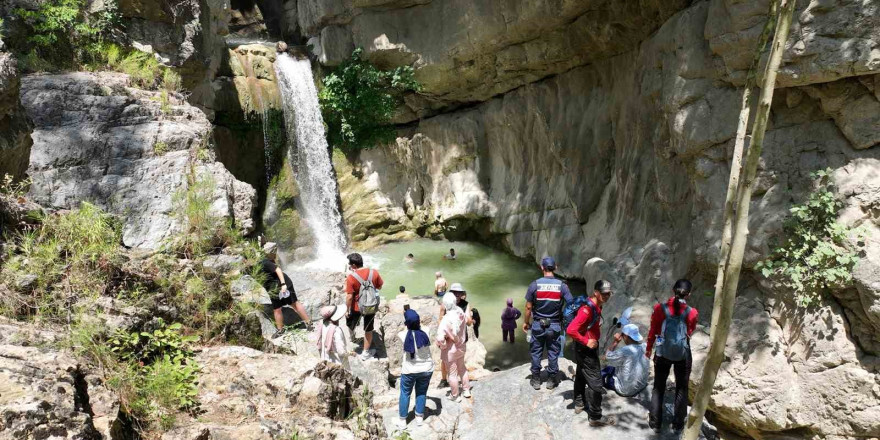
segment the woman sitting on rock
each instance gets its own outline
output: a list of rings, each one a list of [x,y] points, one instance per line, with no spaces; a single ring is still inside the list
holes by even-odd
[[[456,305],[457,299],[454,293],[450,292],[444,295],[442,302],[446,312],[438,327],[437,343],[441,350],[441,361],[448,373],[448,379],[451,389],[450,400],[457,402],[460,401],[459,391],[461,386],[463,396],[469,398],[471,397],[469,380],[465,363],[467,326],[467,321],[464,311]]]
[[[347,309],[344,304],[334,305],[322,307],[320,313],[323,319],[316,328],[315,332],[321,359],[341,365],[347,369],[349,368],[347,342],[348,338],[344,326],[340,327],[339,320],[345,317]]]
[[[400,381],[399,417],[398,424],[400,428],[406,427],[406,421],[409,409],[410,395],[415,389],[415,423],[420,426],[424,420],[427,392],[434,368],[433,360],[430,349],[430,341],[428,336],[420,327],[420,317],[413,309],[407,309],[404,313],[405,324],[407,329],[400,332],[397,336],[402,340],[404,349]]]

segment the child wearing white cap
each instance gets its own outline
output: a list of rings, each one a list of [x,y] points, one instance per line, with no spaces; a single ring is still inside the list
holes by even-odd
[[[619,395],[625,397],[632,397],[642,392],[647,386],[648,382],[649,362],[645,355],[645,347],[638,326],[634,324],[628,324],[623,327],[621,333],[614,334],[614,341],[608,348],[606,355],[606,366],[602,371],[602,377],[605,388],[613,390]],[[621,341],[625,342],[622,347],[616,348]]]

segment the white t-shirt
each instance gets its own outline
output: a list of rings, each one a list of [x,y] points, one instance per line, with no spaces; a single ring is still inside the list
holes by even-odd
[[[422,373],[434,370],[434,364],[430,349],[430,344],[423,347],[417,348],[413,358],[411,360],[410,353],[403,351],[403,361],[401,369],[401,374],[413,374]],[[409,330],[403,330],[398,335],[399,338],[404,344]]]
[[[649,361],[645,356],[645,344],[633,344],[631,345],[624,345],[611,352],[606,353],[606,365],[616,367],[615,376],[615,388],[618,394],[625,396],[631,396],[639,392],[648,385]]]

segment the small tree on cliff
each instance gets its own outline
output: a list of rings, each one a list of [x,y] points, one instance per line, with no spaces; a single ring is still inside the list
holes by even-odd
[[[711,344],[702,376],[687,423],[684,440],[696,440],[699,436],[702,420],[709,401],[717,374],[724,359],[724,352],[731,322],[745,247],[748,236],[748,219],[751,196],[769,117],[778,69],[781,63],[783,50],[788,37],[796,0],[772,0],[767,24],[762,35],[745,85],[730,178],[724,211],[724,222],[721,249],[721,259],[719,263],[711,328]],[[770,54],[761,81],[761,89],[751,133],[751,140],[743,168],[743,153],[751,104],[751,89],[756,83],[755,72],[768,37],[775,25],[775,31],[770,50]]]
[[[319,94],[322,115],[328,129],[327,136],[330,144],[348,153],[373,147],[379,144],[393,141],[395,132],[391,120],[397,107],[403,102],[402,95],[408,91],[418,91],[420,86],[413,76],[413,69],[409,66],[398,67],[392,70],[383,71],[362,58],[363,49],[359,48],[352,53],[351,57],[323,79],[323,86]]]

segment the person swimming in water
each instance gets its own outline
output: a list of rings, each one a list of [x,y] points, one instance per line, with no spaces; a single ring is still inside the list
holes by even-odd
[[[446,260],[455,260],[457,259],[455,251],[453,248],[450,248],[450,250],[449,254],[443,256],[443,259]]]

